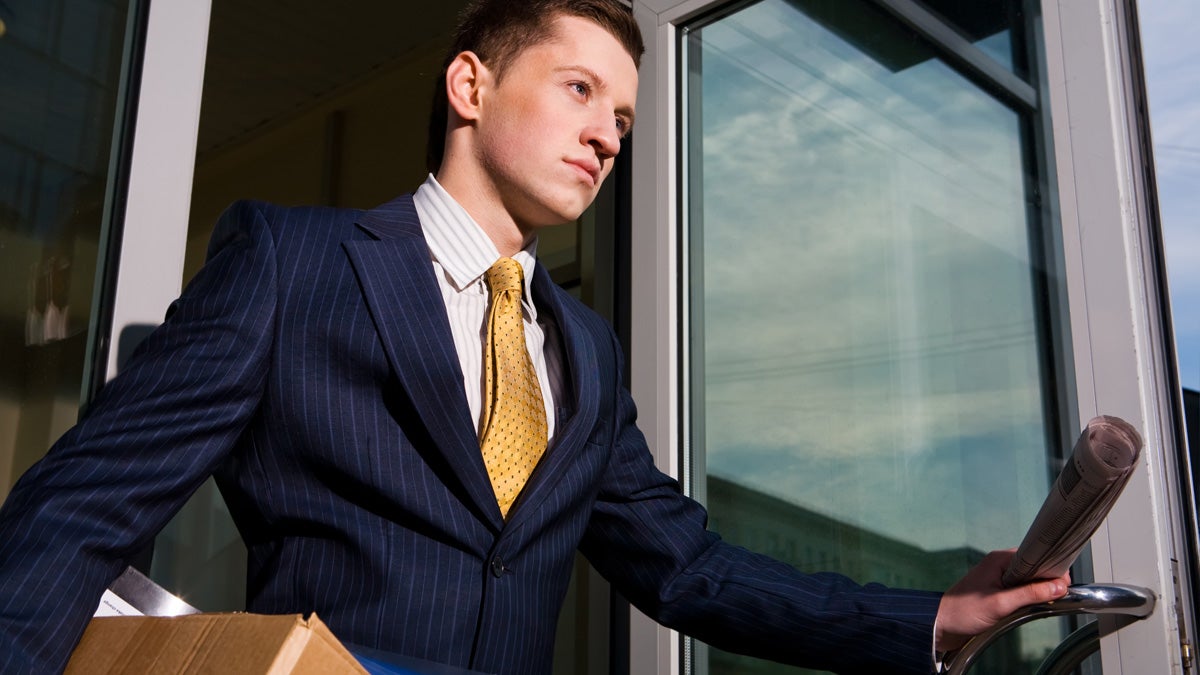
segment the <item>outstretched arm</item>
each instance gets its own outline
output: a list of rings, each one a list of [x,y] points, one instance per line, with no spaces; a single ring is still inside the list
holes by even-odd
[[[950,652],[961,648],[969,638],[990,628],[1006,616],[1024,606],[1046,602],[1062,597],[1067,593],[1070,578],[1068,574],[1055,579],[1041,580],[1008,589],[1002,585],[1001,578],[1016,549],[991,552],[948,590],[940,601],[936,620],[935,649],[940,652]]]

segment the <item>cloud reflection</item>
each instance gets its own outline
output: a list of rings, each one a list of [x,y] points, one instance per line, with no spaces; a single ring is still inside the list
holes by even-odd
[[[699,176],[702,220],[692,223],[704,246],[702,277],[692,288],[704,298],[695,308],[704,325],[705,439],[708,471],[838,518],[933,550],[968,545],[985,550],[1018,540],[1044,495],[1048,480],[1039,331],[1035,306],[1041,292],[1031,260],[1019,116],[933,58],[923,57],[895,73],[780,2],[763,2],[703,29],[701,108],[689,117],[703,131]]]

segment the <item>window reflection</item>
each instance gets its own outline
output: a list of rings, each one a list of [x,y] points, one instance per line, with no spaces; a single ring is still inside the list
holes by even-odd
[[[77,419],[83,387],[89,323],[94,320],[92,308],[110,167],[129,2],[120,0],[50,0],[38,2],[7,1],[0,3],[0,205],[0,361],[0,500],[19,476]]]
[[[1027,194],[1029,142],[1021,116],[961,76],[893,18],[870,3],[766,0],[688,32],[688,146],[694,446],[703,448],[713,528],[729,539],[782,558],[806,570],[834,569],[861,580],[942,590],[990,549],[1018,543],[1048,488],[1047,458],[1058,455],[1047,439],[1058,437],[1047,415],[1056,398],[1040,347],[1045,333],[1037,282],[1042,262],[1031,256],[1031,233],[1038,231]],[[1017,642],[999,648],[981,672],[1025,673],[1058,641],[1056,626],[1033,626]],[[779,667],[713,651],[711,673],[781,672]]]

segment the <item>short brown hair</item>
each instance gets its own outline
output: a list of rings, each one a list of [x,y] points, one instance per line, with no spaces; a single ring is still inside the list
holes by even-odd
[[[432,173],[439,171],[445,150],[445,137],[447,130],[448,102],[446,92],[446,76],[448,67],[458,55],[465,51],[472,51],[500,79],[506,69],[524,49],[554,39],[554,21],[561,16],[572,16],[590,20],[606,30],[621,44],[638,67],[644,50],[643,39],[630,9],[618,0],[474,0],[463,10],[455,36],[435,84],[427,143],[427,168]]]

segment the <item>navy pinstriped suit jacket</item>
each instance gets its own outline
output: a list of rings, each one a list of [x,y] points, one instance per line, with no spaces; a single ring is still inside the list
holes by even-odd
[[[168,311],[168,318],[95,401],[88,415],[22,478],[0,513],[0,673],[61,670],[103,590],[209,474],[215,473],[249,550],[248,610],[267,613],[317,612],[344,641],[503,675],[549,672],[556,623],[577,548],[636,605],[659,621],[726,649],[846,672],[928,672],[937,594],[857,585],[834,574],[802,575],[790,567],[725,543],[705,529],[706,513],[655,467],[635,422],[635,408],[620,379],[622,356],[607,324],[554,285],[540,266],[532,282],[536,301],[558,324],[568,372],[557,435],[506,522],[501,517],[482,462],[449,327],[411,196],[403,196],[375,210],[287,209],[260,203],[238,203],[218,223],[206,266]]]

